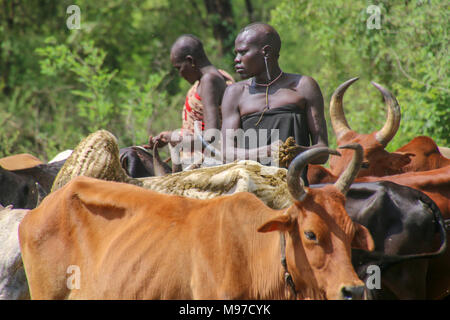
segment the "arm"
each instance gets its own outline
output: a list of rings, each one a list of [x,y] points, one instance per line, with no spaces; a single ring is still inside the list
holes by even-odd
[[[219,113],[219,109],[226,86],[226,84],[222,77],[211,73],[206,73],[201,79],[197,94],[198,93],[202,98],[203,108],[203,121],[205,124],[204,130],[213,129],[220,129]],[[149,145],[151,148],[156,143],[158,143],[158,147],[162,147],[169,143],[173,146],[183,141],[185,147],[190,144],[192,149],[194,149],[194,137],[189,134],[179,135],[178,132],[164,131],[155,137],[151,137]]]
[[[297,90],[305,97],[306,103],[306,110],[308,126],[310,131],[310,135],[312,146],[307,149],[310,149],[317,147],[328,147],[328,139],[326,122],[324,114],[324,106],[323,97],[319,86],[315,80],[311,77],[303,76],[300,82]],[[313,161],[312,164],[322,164],[328,161],[328,155],[326,155]]]
[[[199,95],[201,96],[204,108],[203,112],[204,112],[203,118],[205,125],[205,130],[212,129],[220,129],[219,112],[219,108],[221,104],[223,95],[226,88],[226,84],[222,77],[217,76],[219,75],[208,73],[202,77],[198,90]]]

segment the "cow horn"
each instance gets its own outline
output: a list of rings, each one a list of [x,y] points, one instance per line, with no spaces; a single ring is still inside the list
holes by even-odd
[[[350,85],[359,79],[359,77],[355,77],[345,82],[338,87],[334,92],[330,101],[330,114],[332,126],[338,140],[345,134],[351,130],[350,126],[349,126],[344,114],[343,105],[343,97],[346,91]]]
[[[43,199],[47,194],[47,193],[43,188],[38,182],[35,182],[36,191],[37,195],[37,198],[35,207],[39,206]]]
[[[386,104],[388,108],[387,117],[386,121],[382,129],[376,133],[375,137],[378,142],[385,146],[392,140],[399,128],[401,117],[400,107],[395,97],[392,93],[380,85],[374,82],[370,82],[382,93]]]
[[[363,159],[363,149],[361,145],[356,143],[352,143],[339,147],[339,149],[354,149],[355,153],[350,163],[343,173],[339,177],[337,181],[336,181],[334,185],[339,191],[345,195],[356,177],[358,173],[362,163]]]
[[[340,153],[335,150],[331,149],[327,147],[318,147],[306,151],[296,156],[289,166],[287,174],[287,183],[288,189],[291,195],[296,201],[301,201],[305,198],[306,192],[303,181],[300,176],[302,172],[306,165],[315,159],[324,155],[325,154],[331,154],[335,155],[340,156]]]

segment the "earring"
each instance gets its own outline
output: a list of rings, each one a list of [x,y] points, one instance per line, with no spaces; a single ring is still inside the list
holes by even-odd
[[[266,70],[268,80],[271,81],[271,79],[268,67],[267,56],[264,56],[264,58]]]

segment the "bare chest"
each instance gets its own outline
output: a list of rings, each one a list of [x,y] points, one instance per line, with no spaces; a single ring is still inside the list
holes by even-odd
[[[302,109],[306,107],[306,100],[302,94],[295,90],[290,88],[283,88],[269,87],[268,89],[265,87],[256,87],[249,86],[246,89],[239,102],[239,110],[241,116],[252,113],[261,112],[267,107],[271,109],[277,108],[288,105],[296,105]]]

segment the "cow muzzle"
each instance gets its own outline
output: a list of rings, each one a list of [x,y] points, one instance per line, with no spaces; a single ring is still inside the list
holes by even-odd
[[[360,286],[345,286],[341,287],[340,293],[340,297],[338,297],[342,300],[362,300],[364,297],[364,291],[365,287],[362,285]]]

